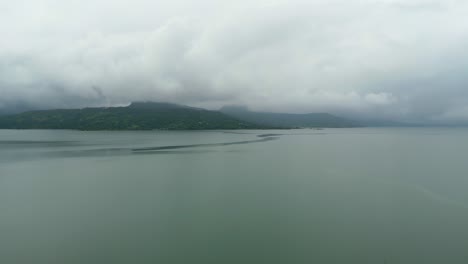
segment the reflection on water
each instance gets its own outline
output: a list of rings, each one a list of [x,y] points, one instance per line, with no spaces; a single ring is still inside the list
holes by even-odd
[[[379,129],[359,128],[355,129],[333,129],[317,132],[312,130],[262,131],[225,131],[179,132],[156,131],[130,132],[28,131],[0,131],[0,263],[100,263],[325,263],[465,263],[468,258],[468,199],[465,154],[468,150],[468,129]]]

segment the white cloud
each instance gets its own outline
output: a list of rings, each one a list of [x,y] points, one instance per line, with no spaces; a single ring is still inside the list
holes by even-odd
[[[369,93],[364,96],[365,101],[371,104],[376,105],[389,105],[395,103],[396,103],[397,100],[396,97],[391,94],[387,93]]]
[[[299,112],[324,111],[355,116],[380,117],[400,119],[425,119],[444,118],[454,106],[454,98],[468,98],[466,70],[468,54],[465,47],[468,43],[468,3],[456,0],[440,1],[359,0],[341,1],[253,1],[175,0],[170,2],[145,0],[91,1],[22,0],[18,1],[0,1],[0,92],[0,103],[4,104],[19,101],[36,105],[57,107],[108,104],[119,104],[134,100],[171,101],[201,106],[216,107],[226,104],[247,104],[254,109]]]

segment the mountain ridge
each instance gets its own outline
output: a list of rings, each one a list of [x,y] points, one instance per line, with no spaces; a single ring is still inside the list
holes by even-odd
[[[56,109],[29,111],[13,115],[0,116],[0,129],[64,129],[87,130],[150,130],[154,129],[169,130],[199,130],[222,129],[281,129],[300,128],[353,127],[358,126],[352,121],[326,113],[293,114],[285,113],[251,112],[246,108],[225,106],[218,111],[165,102],[137,101],[125,106],[101,107],[89,107],[77,109]]]
[[[60,109],[29,111],[19,114],[3,116],[0,117],[0,128],[7,129],[65,129],[88,130],[150,130],[154,129],[171,130],[237,129],[254,129],[269,128],[264,126],[254,124],[236,119],[220,112],[174,104],[167,103],[147,102],[133,102],[129,106],[115,107],[95,107],[76,109]]]

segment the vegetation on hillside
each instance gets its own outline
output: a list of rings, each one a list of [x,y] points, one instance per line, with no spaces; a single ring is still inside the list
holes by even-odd
[[[127,107],[90,108],[78,109],[61,109],[53,110],[31,111],[19,114],[0,117],[0,128],[15,129],[66,129],[89,130],[148,130],[155,129],[178,130],[230,129],[243,129],[266,128],[263,126],[257,125],[234,118],[217,111],[212,111],[196,108],[164,103],[134,103]]]

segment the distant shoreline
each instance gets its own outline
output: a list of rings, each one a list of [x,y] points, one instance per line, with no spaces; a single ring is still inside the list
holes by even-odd
[[[119,131],[124,130],[128,131],[147,130],[222,130],[259,129],[263,130],[280,129],[292,129],[309,128],[313,129],[358,127],[358,125],[348,120],[325,113],[306,114],[260,113],[244,111],[240,114],[221,111],[215,111],[167,103],[143,102],[137,102],[125,107],[111,107],[72,109],[62,109],[31,111],[13,115],[0,116],[0,129],[67,129],[85,131]]]

